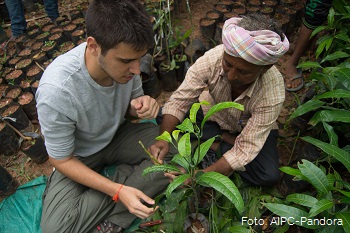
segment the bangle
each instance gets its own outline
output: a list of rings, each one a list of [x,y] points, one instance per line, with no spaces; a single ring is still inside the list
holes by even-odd
[[[118,202],[119,196],[120,191],[123,186],[123,184],[121,184],[119,189],[118,190],[118,191],[114,197],[111,199],[115,202]]]

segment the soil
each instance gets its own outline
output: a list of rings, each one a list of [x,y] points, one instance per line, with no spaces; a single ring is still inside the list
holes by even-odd
[[[23,94],[19,96],[18,102],[20,105],[24,105],[29,104],[32,100],[33,102],[34,97],[32,93],[28,92],[27,92],[23,93]]]
[[[74,37],[78,36],[78,37],[83,35],[85,33],[84,30],[75,30],[72,34],[72,36],[76,36]]]
[[[6,97],[14,99],[18,97],[20,95],[22,91],[20,87],[16,88],[14,88],[11,90],[7,92]]]
[[[41,72],[41,70],[37,65],[33,65],[32,67],[31,65],[31,69],[30,67],[27,73],[27,76],[30,77],[31,77]]]
[[[22,75],[23,73],[23,71],[21,70],[15,70],[10,73],[6,75],[5,79],[7,80],[11,80],[16,79]],[[20,64],[19,62],[18,64]]]
[[[44,42],[40,41],[38,42],[36,42],[31,46],[33,51],[37,51],[37,50],[41,49],[44,44]]]
[[[201,18],[200,25],[203,26],[209,26],[215,23],[215,20],[203,18],[202,20]]]
[[[39,80],[36,80],[34,83],[33,82],[31,86],[35,88],[37,88],[39,84]]]
[[[27,59],[22,60],[17,63],[16,68],[20,69],[28,67],[33,61],[33,60],[29,58]]]
[[[32,51],[31,49],[25,49],[21,51],[18,55],[18,56],[22,57],[26,57],[30,55]]]
[[[10,106],[7,108],[2,112],[2,116],[5,117],[10,115],[17,111],[19,107],[19,105],[14,105]]]
[[[22,59],[21,57],[16,57],[14,58],[9,61],[9,65],[13,67],[15,67],[15,66],[18,62],[18,61]]]
[[[31,83],[31,81],[29,80],[22,80],[20,84],[20,87],[24,89],[30,87]]]
[[[4,98],[0,99],[0,108],[2,108],[12,103],[13,101],[13,99],[11,98]]]

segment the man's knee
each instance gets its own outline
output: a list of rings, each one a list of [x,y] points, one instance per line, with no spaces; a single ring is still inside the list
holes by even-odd
[[[259,168],[248,169],[244,172],[239,173],[243,179],[244,180],[254,185],[261,186],[265,187],[272,186],[278,182],[280,178],[280,174],[279,169],[277,166],[270,165],[272,166],[268,167],[257,169]]]

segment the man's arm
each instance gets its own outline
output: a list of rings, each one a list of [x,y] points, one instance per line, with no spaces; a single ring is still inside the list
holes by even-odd
[[[149,96],[145,95],[144,95],[131,100],[129,107],[128,114],[133,117],[141,119],[152,119],[157,117],[159,110],[159,105],[155,99]]]
[[[63,174],[76,182],[106,194],[113,198],[119,190],[119,199],[123,204],[130,212],[138,217],[142,218],[146,218],[153,214],[155,209],[149,208],[141,203],[141,199],[150,205],[154,205],[154,200],[149,197],[139,190],[129,186],[122,186],[121,190],[120,188],[122,184],[119,184],[114,182],[94,171],[88,167],[72,155],[68,158],[58,160],[51,157],[49,157],[49,160],[54,167]]]

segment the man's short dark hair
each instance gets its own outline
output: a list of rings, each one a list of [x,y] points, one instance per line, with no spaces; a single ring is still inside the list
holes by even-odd
[[[149,16],[146,11],[144,6],[137,0],[92,0],[86,13],[86,35],[94,38],[101,47],[102,54],[104,54],[110,49],[122,42],[129,45],[138,52],[152,47],[153,43],[153,31]]]

